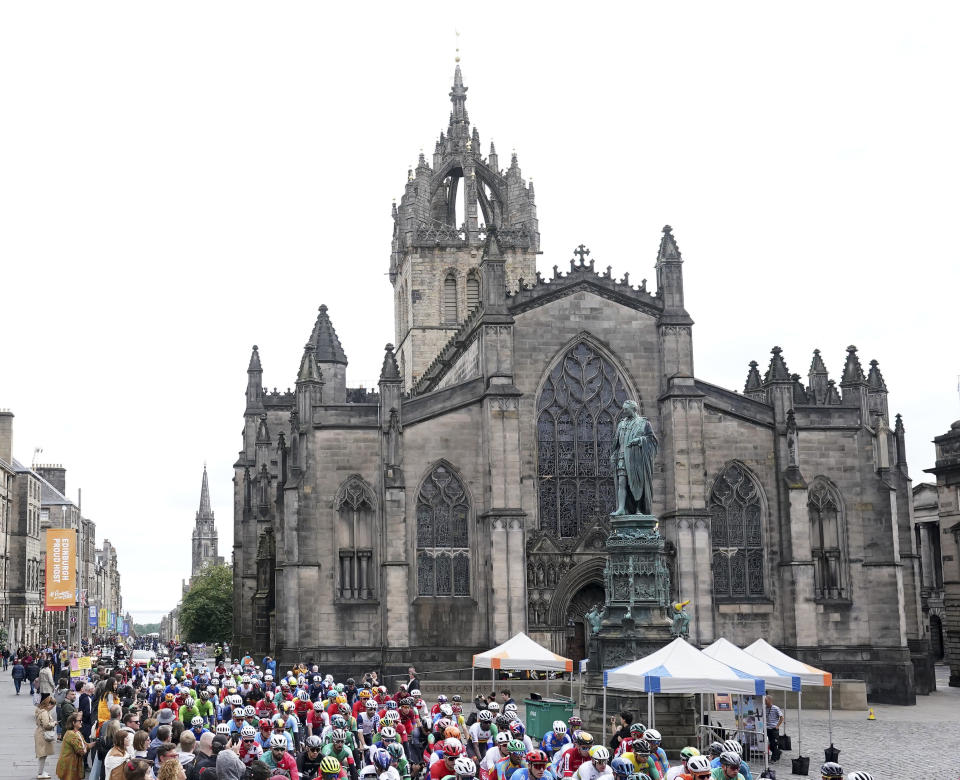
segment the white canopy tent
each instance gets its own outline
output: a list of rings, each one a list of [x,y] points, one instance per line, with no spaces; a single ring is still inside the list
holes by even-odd
[[[729,666],[701,652],[681,638],[677,638],[659,650],[645,657],[603,673],[603,720],[604,726],[603,739],[606,743],[606,693],[608,687],[648,692],[648,722],[655,726],[654,694],[659,693],[743,693],[751,695],[765,695],[765,684],[762,678],[752,676]]]
[[[558,671],[570,673],[571,691],[571,699],[573,699],[573,661],[554,653],[536,642],[524,633],[520,632],[505,642],[487,651],[473,656],[471,691],[475,699],[475,669],[480,668],[489,668],[495,685],[495,670],[540,671]],[[549,675],[547,681],[547,688],[549,693]]]
[[[802,686],[828,687],[828,737],[832,748],[832,674],[802,662],[787,655],[760,638],[745,648],[745,652],[768,664],[785,675],[799,676]],[[798,737],[797,754],[801,756],[801,735],[802,687],[798,692]]]

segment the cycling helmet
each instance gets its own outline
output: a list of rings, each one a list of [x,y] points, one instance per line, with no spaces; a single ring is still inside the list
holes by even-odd
[[[174,694],[172,693],[168,693],[166,694],[165,695],[165,700],[169,702],[174,700]]]
[[[553,721],[552,729],[554,733],[558,735],[562,735],[566,734],[567,730],[567,724],[560,720]]]
[[[272,728],[271,720],[265,718],[264,719],[260,719],[258,724],[260,729],[263,730]]]
[[[398,711],[392,710],[387,710],[384,716],[385,720],[392,723],[400,721],[400,715]]]
[[[593,736],[589,733],[585,731],[579,731],[576,735],[575,740],[578,745],[585,746],[589,746],[593,745],[594,740]]]
[[[458,694],[454,694],[451,698],[452,702],[456,702],[457,703],[462,702],[462,696]]]
[[[454,770],[455,774],[461,777],[473,778],[476,772],[476,765],[473,760],[464,755],[457,758],[454,763]]]
[[[235,707],[231,714],[233,718],[245,718],[246,716],[245,707]]]
[[[343,683],[337,683],[335,687],[335,688],[338,693],[342,693],[344,691],[345,687]]]
[[[191,697],[186,697],[184,701],[184,706],[185,706],[189,708],[194,706],[195,704],[195,700]]]
[[[360,699],[369,699],[371,695],[370,690],[365,688],[360,690],[358,695]]]
[[[448,701],[447,697],[443,694],[439,694],[436,699],[438,703],[442,704]]]
[[[457,757],[463,755],[465,752],[465,748],[462,742],[456,738],[448,738],[443,742],[441,747],[442,751],[446,757]]]
[[[239,707],[243,706],[243,700],[241,696],[237,694],[234,694],[228,697],[228,703],[233,707]]]
[[[661,742],[662,738],[660,732],[652,728],[650,728],[643,732],[643,738],[649,743],[657,743]]]
[[[305,740],[305,744],[306,748],[314,749],[318,749],[322,748],[322,741],[319,736],[315,735],[311,735]]]
[[[341,729],[346,727],[346,722],[345,718],[341,715],[338,714],[331,717],[331,724],[334,729]]]
[[[442,714],[447,717],[451,717],[453,713],[453,709],[451,705],[445,703],[440,706],[439,711]]]
[[[396,729],[391,726],[386,726],[381,729],[380,734],[382,741],[391,741],[397,739],[397,733]]]
[[[648,742],[641,738],[632,740],[631,745],[631,750],[635,755],[644,756],[649,756],[652,751]]]
[[[461,738],[461,733],[459,727],[452,725],[444,729],[444,737],[448,739],[452,738],[459,739]]]
[[[620,755],[612,760],[610,766],[611,770],[615,776],[625,776],[633,773],[634,766]]]
[[[296,697],[301,701],[305,702],[310,700],[308,692],[303,690],[298,690]]]
[[[508,753],[515,754],[524,754],[526,751],[526,747],[523,741],[516,739],[510,739],[507,744]]]
[[[377,710],[377,703],[375,700],[368,698],[365,704],[365,708],[369,710]]]
[[[727,740],[723,742],[723,750],[726,752],[736,752],[737,754],[742,756],[743,747],[739,741],[733,740]]]
[[[688,746],[681,749],[680,754],[681,758],[684,760],[691,758],[691,757],[700,755],[699,751],[696,747]]]
[[[199,716],[194,716],[191,720],[191,726],[194,727],[202,726],[204,722],[202,717],[198,715]]]
[[[509,733],[501,731],[496,734],[495,742],[497,745],[506,743],[511,740]]]
[[[395,710],[399,707],[395,700],[388,700],[385,704],[385,709],[389,711],[391,710]]]
[[[346,732],[342,729],[333,729],[330,736],[332,742],[345,742],[347,737]]]
[[[211,691],[209,689],[213,686],[209,686],[205,689],[200,689],[199,695],[202,700],[206,700],[210,695]]]
[[[249,684],[251,681],[251,679],[249,675],[242,675],[241,679],[241,683],[245,684]]]
[[[726,751],[721,754],[719,758],[721,766],[741,767],[741,759],[739,754],[733,751]]]
[[[414,697],[419,697],[422,695],[420,690],[418,689],[413,689],[410,691],[410,695]]]
[[[230,727],[229,723],[223,722],[216,725],[216,734],[223,734],[230,735]]]
[[[372,762],[380,771],[383,771],[390,767],[392,759],[388,751],[381,749],[373,751]]]
[[[636,722],[629,727],[629,731],[631,736],[642,736],[646,729],[644,725],[640,722]]]
[[[247,705],[244,709],[245,717],[255,717],[256,713],[255,707],[252,705]]]
[[[846,780],[874,780],[873,776],[867,772],[860,772],[858,771],[848,775]]]
[[[478,715],[478,720],[482,723],[489,723],[493,721],[493,714],[487,710],[481,710]]]
[[[610,756],[609,750],[603,745],[594,746],[590,751],[591,760],[605,762],[609,760]]]
[[[711,763],[708,757],[703,755],[691,757],[687,763],[687,769],[689,773],[700,772],[711,772]]]
[[[496,701],[490,702],[487,706],[488,710],[494,713],[500,712],[500,706]]]
[[[414,703],[414,699],[408,696],[403,698],[400,702],[400,706],[413,706],[415,702]]]
[[[549,763],[549,758],[545,752],[535,748],[526,753],[525,758],[528,763],[539,763],[544,764]]]
[[[398,742],[393,742],[388,744],[386,748],[391,757],[397,759],[403,758],[405,754],[404,749],[402,744]]]
[[[316,701],[313,705],[313,709],[318,712],[322,712],[324,709],[322,701]]]
[[[514,735],[522,739],[525,733],[525,729],[523,723],[518,720],[512,720],[509,725],[509,729]]]
[[[268,742],[270,749],[282,748],[286,749],[288,745],[286,736],[282,734],[272,734]]]
[[[822,777],[826,778],[842,780],[843,776],[843,771],[841,766],[834,762],[826,762],[821,767],[820,772]]]
[[[509,714],[511,713],[515,714],[518,710],[517,704],[512,703],[507,703],[503,709],[504,712]]]
[[[567,720],[568,724],[571,729],[579,729],[582,725],[582,719],[577,716],[572,716]]]
[[[341,765],[338,759],[333,756],[325,756],[320,763],[320,772],[325,775],[338,775],[341,769]]]
[[[243,738],[247,738],[251,739],[255,737],[256,731],[253,727],[248,724],[240,729],[240,736]]]
[[[434,726],[434,730],[438,733],[442,733],[448,726],[452,725],[452,721],[446,718],[440,718]]]
[[[724,749],[722,743],[718,741],[713,741],[710,745],[708,749],[708,754],[714,757],[718,757],[722,753]]]

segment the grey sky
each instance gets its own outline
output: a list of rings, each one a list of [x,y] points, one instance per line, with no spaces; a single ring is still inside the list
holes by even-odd
[[[913,480],[934,461],[931,440],[959,416],[954,304],[960,279],[955,234],[960,172],[956,4],[821,3],[429,4],[23,2],[0,5],[0,312],[0,406],[15,411],[15,455],[25,462],[40,445],[43,460],[66,464],[69,495],[82,486],[85,512],[118,547],[126,607],[145,617],[173,606],[189,566],[189,541],[206,459],[223,554],[229,559],[232,533],[232,466],[239,447],[250,345],[258,343],[269,388],[291,386],[319,303],[326,303],[349,360],[348,385],[377,381],[384,343],[393,339],[389,257],[391,199],[401,194],[408,168],[446,126],[457,28],[470,117],[486,149],[492,138],[503,162],[515,147],[524,177],[535,181],[542,239],[541,273],[567,268],[573,246],[587,243],[598,266],[651,282],[661,226],[671,223],[685,259],[686,306],[694,318],[695,373],[706,381],[741,390],[751,358],[766,366],[771,346],[780,345],[790,370],[806,375],[815,346],[838,381],[847,344],[857,344],[863,364],[876,357],[890,389],[890,410],[904,414]]]

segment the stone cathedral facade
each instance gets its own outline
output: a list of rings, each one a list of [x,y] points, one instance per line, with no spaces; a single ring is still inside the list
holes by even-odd
[[[516,155],[503,167],[491,142],[485,155],[466,111],[466,88],[456,67],[449,122],[428,160],[421,154],[393,211],[394,227],[389,269],[396,304],[393,343],[386,346],[378,391],[349,388],[346,353],[332,323],[336,312],[322,305],[298,365],[278,369],[297,378],[293,391],[267,393],[257,346],[248,367],[242,448],[235,466],[234,611],[237,647],[352,673],[375,667],[390,673],[415,660],[419,668],[468,668],[470,656],[521,631],[575,659],[585,654],[584,613],[603,598],[604,542],[616,496],[608,456],[622,401],[634,398],[660,437],[654,509],[668,543],[674,600],[691,598],[691,640],[702,646],[723,635],[742,646],[760,637],[842,677],[865,678],[874,700],[908,702],[932,685],[932,667],[919,609],[918,566],[911,529],[911,494],[902,421],[889,415],[886,385],[875,360],[865,369],[854,346],[836,357],[840,383],[830,378],[824,357],[815,349],[806,379],[790,371],[778,347],[764,369],[752,361],[741,393],[705,382],[694,375],[693,320],[684,305],[682,256],[671,227],[664,228],[655,260],[655,290],[594,260],[582,245],[570,261],[548,258],[538,271],[539,233],[533,184],[523,178]]]

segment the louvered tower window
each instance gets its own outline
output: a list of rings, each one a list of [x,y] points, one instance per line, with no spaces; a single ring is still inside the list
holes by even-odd
[[[475,274],[471,273],[467,278],[466,287],[466,294],[467,312],[473,311],[479,305],[480,297],[480,284],[479,280]]]
[[[444,324],[457,324],[457,292],[456,279],[454,274],[450,273],[445,277],[443,292],[443,320]]]

